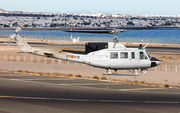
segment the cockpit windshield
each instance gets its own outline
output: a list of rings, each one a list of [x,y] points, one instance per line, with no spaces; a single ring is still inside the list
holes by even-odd
[[[147,50],[145,50],[145,51],[148,56],[150,60],[152,56],[149,54]]]

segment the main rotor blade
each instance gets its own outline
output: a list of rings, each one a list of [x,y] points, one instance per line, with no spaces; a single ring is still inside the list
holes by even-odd
[[[74,30],[72,31],[64,31],[67,32],[73,32],[86,33],[104,33],[102,34],[106,33],[109,34],[109,31],[97,31],[99,30],[95,31],[93,31],[89,30],[91,31],[81,30]]]
[[[164,24],[158,25],[145,27],[133,28],[127,28],[117,29],[113,28],[115,29],[111,28],[107,28],[107,30],[95,30],[97,31],[93,30],[76,30],[70,31],[72,30],[66,31],[64,32],[72,32],[87,33],[96,33],[111,34],[116,34],[121,33],[125,31],[136,30],[141,30],[154,28],[163,26],[175,24],[171,22],[169,22]]]

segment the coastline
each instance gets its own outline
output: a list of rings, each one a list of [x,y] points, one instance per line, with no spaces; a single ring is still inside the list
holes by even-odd
[[[137,29],[142,27],[116,27],[118,28],[112,27],[103,27],[99,28],[95,27],[75,27],[71,29],[76,30],[111,30],[115,28],[116,29]],[[23,28],[23,30],[70,30],[70,27],[65,27],[59,28],[53,27],[51,28]],[[150,30],[154,29],[155,30],[162,29],[167,30],[176,29],[180,29],[179,27],[152,27],[154,28],[141,29],[144,30]],[[0,28],[0,30],[14,30],[17,28]]]
[[[70,30],[70,28],[23,28],[23,30]],[[76,27],[78,28],[72,28],[75,29],[82,30],[80,29],[85,30],[108,30],[105,28],[86,28],[78,27],[80,28]],[[0,28],[0,30],[14,30],[17,28]]]

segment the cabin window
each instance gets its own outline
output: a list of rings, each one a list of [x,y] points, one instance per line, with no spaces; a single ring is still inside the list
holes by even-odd
[[[131,52],[131,58],[134,59],[135,59],[135,52]]]
[[[140,60],[146,60],[147,58],[147,57],[143,51],[141,51],[140,54]]]
[[[120,58],[123,59],[128,59],[128,52],[121,52],[120,54]]]
[[[111,52],[110,54],[110,58],[113,59],[118,59],[118,52]]]

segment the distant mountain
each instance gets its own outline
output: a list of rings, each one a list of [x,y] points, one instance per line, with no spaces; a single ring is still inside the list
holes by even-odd
[[[4,10],[0,8],[0,12],[4,12],[6,10]]]

